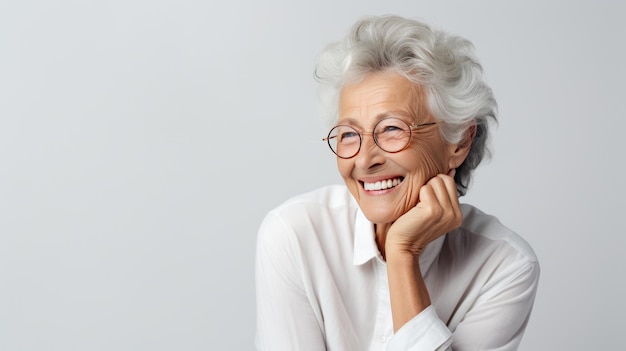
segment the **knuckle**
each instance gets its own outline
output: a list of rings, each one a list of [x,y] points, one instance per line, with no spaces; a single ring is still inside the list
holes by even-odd
[[[445,216],[445,212],[442,207],[438,204],[436,204],[432,206],[431,213],[432,217],[439,219],[443,218]]]
[[[443,181],[440,176],[435,176],[437,177],[433,177],[429,182],[430,183],[433,185],[437,185],[437,186],[442,184],[443,182]]]
[[[455,210],[454,215],[454,220],[453,220],[455,227],[457,227],[461,225],[463,220],[463,217],[461,212],[459,211],[461,210]]]
[[[441,217],[443,211],[439,205],[431,203],[427,206],[424,209],[429,218],[433,218],[437,219]]]

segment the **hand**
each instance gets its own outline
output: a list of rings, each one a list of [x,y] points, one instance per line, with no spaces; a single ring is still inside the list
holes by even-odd
[[[396,220],[390,228],[387,237],[385,245],[388,256],[391,250],[398,250],[403,253],[410,253],[416,257],[420,255],[426,245],[448,232],[458,227],[462,222],[462,214],[459,203],[456,185],[454,181],[455,169],[446,174],[440,174],[431,179],[420,188],[418,204]]]

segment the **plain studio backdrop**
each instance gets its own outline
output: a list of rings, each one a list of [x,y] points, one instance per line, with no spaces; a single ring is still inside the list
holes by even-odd
[[[393,13],[425,20],[430,25],[471,39],[500,105],[500,123],[493,135],[493,159],[480,167],[464,200],[492,214],[529,241],[542,262],[542,276],[533,314],[521,350],[612,350],[623,345],[625,285],[624,152],[626,67],[624,5],[616,1],[308,1],[232,2],[156,0],[74,1],[0,1],[0,350],[253,350],[255,326],[254,261],[257,228],[268,210],[290,197],[340,180],[328,147],[321,140],[328,130],[318,116],[313,69],[317,53],[329,42],[341,38],[355,21],[365,15]]]

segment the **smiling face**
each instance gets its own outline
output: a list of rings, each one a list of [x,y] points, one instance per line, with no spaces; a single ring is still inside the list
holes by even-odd
[[[388,153],[378,147],[370,134],[364,135],[360,151],[357,155],[349,159],[337,158],[338,169],[347,186],[367,218],[372,222],[378,224],[391,223],[417,204],[420,187],[430,179],[440,173],[446,173],[452,168],[458,167],[457,160],[453,156],[456,145],[451,145],[444,141],[436,124],[413,130],[411,144],[402,151],[395,153]],[[340,95],[338,124],[350,125],[360,132],[371,132],[378,121],[388,117],[397,117],[412,125],[437,121],[427,110],[424,93],[422,88],[396,73],[388,72],[371,73],[358,83],[345,86]]]

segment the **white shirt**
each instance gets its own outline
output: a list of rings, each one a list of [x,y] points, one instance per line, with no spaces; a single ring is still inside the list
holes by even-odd
[[[291,199],[270,212],[263,221],[258,234],[256,265],[257,307],[256,349],[273,351],[324,350],[346,351],[407,350],[516,350],[527,324],[533,304],[539,276],[539,264],[530,246],[520,237],[501,224],[495,217],[487,215],[469,205],[462,205],[463,223],[459,228],[441,237],[427,246],[420,257],[420,264],[432,305],[412,319],[394,334],[389,296],[386,266],[374,240],[373,225],[366,218],[345,186],[329,186]]]

